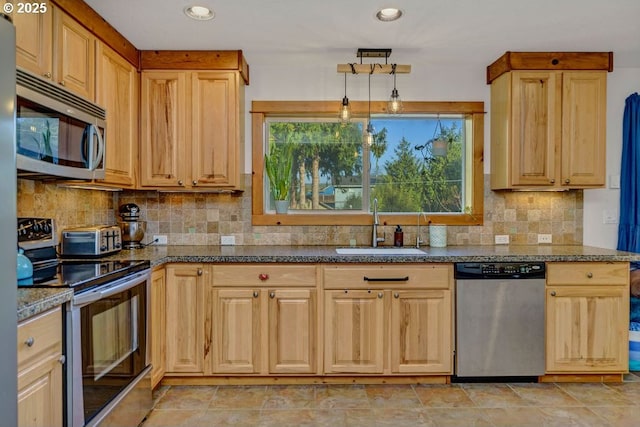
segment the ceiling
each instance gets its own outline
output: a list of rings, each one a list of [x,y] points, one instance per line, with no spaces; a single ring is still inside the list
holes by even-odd
[[[252,54],[285,56],[309,54],[345,55],[345,62],[355,62],[356,48],[390,48],[409,57],[419,56],[440,65],[470,64],[486,66],[506,51],[614,51],[614,67],[640,67],[640,0],[309,0],[84,0],[139,49],[203,49],[210,50],[243,49],[251,61]],[[193,21],[181,12],[186,5],[205,5],[214,9],[216,16],[212,21]],[[377,8],[395,6],[404,11],[404,16],[397,22],[380,22],[375,19]]]

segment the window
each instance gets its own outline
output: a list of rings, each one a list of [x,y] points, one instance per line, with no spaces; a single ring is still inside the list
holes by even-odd
[[[375,197],[383,221],[401,224],[415,224],[418,212],[426,212],[431,221],[446,224],[482,224],[482,169],[483,103],[454,103],[405,102],[405,112],[400,115],[385,115],[383,103],[372,103],[371,122],[376,132],[372,145],[363,142],[363,131],[367,124],[364,102],[352,102],[355,118],[345,126],[337,120],[338,105],[330,102],[272,102],[254,101],[252,107],[253,129],[253,224],[272,224],[325,225],[370,223],[370,208]],[[288,188],[289,210],[288,215],[275,215],[274,200],[264,169],[264,153],[271,153],[275,157],[292,159],[291,183]]]

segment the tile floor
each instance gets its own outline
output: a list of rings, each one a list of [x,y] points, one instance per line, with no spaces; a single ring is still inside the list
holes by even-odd
[[[272,426],[282,427],[295,426],[363,427],[382,426],[493,426],[497,427],[554,426],[640,426],[640,377],[630,374],[624,383],[612,384],[593,384],[473,383],[442,385],[324,385],[278,386],[162,386],[154,392],[154,408],[141,427],[164,427],[185,426],[194,427],[233,426],[237,427]]]

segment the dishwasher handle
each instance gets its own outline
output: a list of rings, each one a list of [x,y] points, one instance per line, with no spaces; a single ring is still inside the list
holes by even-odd
[[[409,281],[409,276],[394,278],[393,277],[387,278],[376,278],[365,276],[363,277],[364,281],[371,282],[388,282],[392,281],[397,282],[404,282]]]

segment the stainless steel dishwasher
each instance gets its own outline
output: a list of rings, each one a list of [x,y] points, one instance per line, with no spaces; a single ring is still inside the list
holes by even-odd
[[[543,375],[545,370],[545,302],[545,263],[457,263],[455,267],[456,289],[456,366],[455,373],[457,377],[526,377]]]

